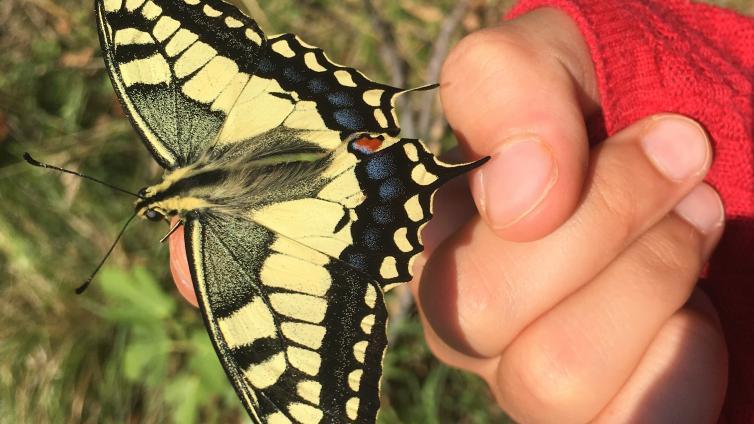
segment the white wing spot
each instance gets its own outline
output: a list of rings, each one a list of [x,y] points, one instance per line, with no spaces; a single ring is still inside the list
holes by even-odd
[[[419,158],[418,151],[415,145],[408,143],[407,143],[403,145],[404,151],[409,160],[413,162],[418,162]]]
[[[260,364],[256,364],[252,365],[246,370],[245,375],[251,384],[258,389],[263,389],[274,385],[282,375],[286,368],[285,356],[283,352],[279,352]]]
[[[356,369],[349,374],[348,379],[348,384],[352,391],[357,392],[359,391],[361,380],[363,373],[362,369]]]
[[[104,8],[106,12],[114,12],[120,10],[122,6],[122,0],[104,0]]]
[[[358,397],[352,397],[347,401],[346,406],[346,413],[349,419],[354,420],[358,419],[358,412],[360,401]]]
[[[334,73],[334,75],[341,86],[352,87],[358,87],[354,81],[352,75],[348,71],[344,70],[339,70]]]
[[[148,20],[154,20],[162,14],[162,8],[160,7],[150,0],[146,3],[142,9],[142,15]]]
[[[225,22],[226,26],[230,28],[239,28],[243,26],[243,22],[239,20],[229,16],[225,18]]]
[[[369,105],[375,107],[379,107],[381,104],[381,99],[385,91],[381,89],[372,89],[367,91],[363,95],[363,100]]]
[[[317,324],[324,319],[327,307],[326,299],[300,294],[274,293],[270,295],[270,302],[273,308],[279,313],[295,319]]]
[[[235,312],[227,318],[219,319],[218,324],[220,331],[228,346],[232,348],[250,344],[259,339],[270,337],[271,338],[277,338],[277,333],[274,318],[265,303],[261,298],[256,298],[249,303]]]
[[[364,299],[366,305],[370,308],[374,308],[376,304],[377,296],[376,289],[370,284],[366,287],[366,291]]]
[[[125,28],[120,30],[115,33],[114,42],[116,46],[121,45],[131,45],[154,44],[154,41],[149,33],[144,32],[133,28]]]
[[[411,197],[404,205],[407,215],[412,221],[417,222],[421,221],[424,217],[424,212],[420,203],[418,194]]]
[[[200,2],[200,0],[184,0],[185,3],[191,5],[198,5]]]
[[[405,226],[396,230],[393,237],[395,244],[401,252],[407,253],[413,250],[413,247],[407,237],[408,233],[408,230]]]
[[[288,410],[292,417],[303,424],[318,424],[323,419],[324,415],[322,411],[309,405],[296,402],[297,403],[292,403],[288,406]]]
[[[305,380],[297,383],[297,392],[300,397],[316,405],[320,403],[321,388],[321,384],[319,382],[312,380]]]
[[[203,10],[203,12],[206,16],[211,17],[218,17],[222,15],[222,12],[218,10],[213,8],[209,5],[205,3]]]
[[[157,22],[152,32],[154,36],[158,41],[162,42],[168,38],[180,28],[180,23],[176,20],[168,16],[162,16]]]
[[[271,45],[273,51],[274,51],[282,56],[287,58],[291,58],[295,56],[295,52],[291,48],[286,40],[278,40]]]
[[[389,124],[389,123],[384,113],[381,109],[378,108],[374,110],[374,115],[375,119],[379,125],[383,128],[387,128]]]
[[[355,359],[360,363],[364,363],[365,358],[366,350],[368,346],[368,342],[366,341],[360,341],[355,344],[353,348],[353,351]]]
[[[160,54],[156,54],[152,56],[144,59],[139,59],[129,62],[120,64],[119,68],[123,82],[128,87],[138,83],[154,85],[164,83],[168,83],[171,79],[170,69],[166,60]]]
[[[311,324],[290,322],[284,322],[281,326],[282,333],[285,337],[294,342],[315,350],[321,348],[326,331],[325,327]]]
[[[280,412],[276,412],[272,414],[271,414],[266,417],[266,422],[269,424],[293,424],[288,417],[284,414]]]
[[[165,47],[165,51],[168,56],[173,57],[181,53],[196,41],[198,40],[198,35],[188,30],[182,28],[172,37]]]
[[[321,357],[317,352],[306,349],[291,346],[287,348],[286,352],[290,363],[299,370],[311,376],[316,376],[319,372],[321,364]]]
[[[437,181],[438,177],[427,170],[424,164],[420,163],[413,168],[411,175],[412,179],[418,184],[423,185],[429,185]]]
[[[388,279],[392,279],[398,277],[399,273],[397,269],[397,264],[396,257],[388,256],[383,259],[380,269],[380,274],[383,278]]]
[[[322,72],[327,71],[325,67],[321,65],[317,59],[316,54],[312,52],[307,52],[304,56],[304,60],[307,67],[311,70],[317,72]]]
[[[360,325],[361,330],[366,334],[371,334],[375,320],[375,314],[371,314],[364,317],[361,322]]]
[[[132,12],[142,6],[145,1],[146,0],[126,0],[126,4],[125,5],[127,10]]]
[[[249,40],[258,45],[261,45],[262,41],[262,40],[261,36],[254,30],[252,29],[248,29],[245,31],[245,35]]]

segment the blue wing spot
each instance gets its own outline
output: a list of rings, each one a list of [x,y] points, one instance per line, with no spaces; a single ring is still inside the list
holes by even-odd
[[[315,78],[308,81],[307,85],[312,94],[320,94],[329,90],[330,86],[327,82],[319,78]]]
[[[362,253],[350,253],[345,261],[359,270],[366,270],[368,266],[367,259],[366,255]]]
[[[395,199],[399,197],[403,194],[403,187],[400,180],[396,177],[392,177],[383,183],[382,184],[379,189],[379,194],[382,200],[389,201]]]
[[[371,250],[376,250],[380,248],[381,235],[380,231],[376,228],[369,228],[364,231],[362,235],[362,239],[363,245]]]
[[[353,97],[347,93],[343,92],[335,92],[328,95],[328,101],[333,105],[337,107],[350,107],[354,105]]]
[[[367,163],[366,168],[367,174],[370,179],[377,180],[381,180],[393,175],[396,171],[396,166],[393,157],[385,154],[373,156]]]
[[[379,224],[384,225],[391,223],[393,220],[393,214],[391,210],[388,206],[384,205],[377,205],[372,211],[372,216],[375,222]]]
[[[273,72],[273,71],[275,67],[273,63],[269,58],[263,57],[262,57],[257,64],[257,70],[262,73],[266,73],[265,74]]]
[[[357,131],[364,128],[364,119],[360,116],[356,110],[350,109],[340,109],[335,111],[333,115],[336,122],[340,125],[344,127],[352,130]]]
[[[298,83],[304,80],[305,78],[298,70],[293,67],[288,67],[283,70],[283,76],[292,83]]]

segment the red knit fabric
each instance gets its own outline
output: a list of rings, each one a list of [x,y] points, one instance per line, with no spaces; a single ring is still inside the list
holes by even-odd
[[[729,388],[721,421],[731,423],[754,423],[754,91],[754,20],[720,8],[678,0],[523,0],[510,12],[509,17],[518,16],[535,8],[546,6],[562,9],[575,20],[590,48],[599,84],[602,112],[597,128],[590,128],[590,134],[613,134],[645,116],[662,112],[675,112],[694,118],[706,127],[715,144],[715,159],[707,179],[721,194],[726,210],[727,221],[725,234],[709,265],[707,279],[701,283],[714,302],[722,321],[730,356]]]

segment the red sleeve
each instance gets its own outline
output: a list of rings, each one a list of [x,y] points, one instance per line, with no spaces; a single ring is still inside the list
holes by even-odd
[[[754,20],[727,10],[683,0],[522,0],[508,15],[514,17],[536,8],[546,6],[561,9],[575,20],[590,48],[599,84],[602,112],[597,129],[591,127],[590,133],[611,135],[643,117],[660,112],[675,112],[694,118],[706,127],[715,145],[715,158],[707,180],[721,193],[727,214],[726,233],[710,263],[708,276],[703,286],[716,305],[722,321],[730,354],[729,389],[722,420],[732,423],[754,423]]]

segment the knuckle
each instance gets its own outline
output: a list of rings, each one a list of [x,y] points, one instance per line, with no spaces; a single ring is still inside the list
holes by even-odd
[[[568,346],[557,346],[543,344],[524,352],[514,353],[515,357],[507,370],[498,376],[501,395],[505,403],[511,405],[512,412],[524,421],[547,421],[547,417],[559,417],[560,422],[577,422],[589,417],[575,417],[576,414],[580,415],[586,410],[582,406],[580,400],[586,391],[579,369],[578,352],[568,352]]]
[[[633,185],[628,180],[629,173],[619,169],[624,166],[616,162],[613,174],[609,178],[598,173],[594,177],[594,185],[589,195],[594,197],[594,211],[602,216],[597,222],[613,223],[609,228],[614,235],[610,236],[624,245],[630,242],[633,236],[642,224],[638,206],[640,201]],[[623,187],[623,190],[616,190],[615,187]]]
[[[666,222],[636,241],[638,256],[636,261],[637,275],[643,274],[643,278],[652,283],[648,286],[653,289],[655,298],[665,299],[666,303],[680,306],[688,298],[696,282],[702,263],[701,249],[702,243],[701,236],[682,222],[675,222],[671,220]]]
[[[700,266],[702,258],[700,253],[703,242],[701,235],[688,225],[678,219],[672,218],[658,227],[656,231],[650,232],[643,242],[644,260],[651,268],[669,275],[685,275],[693,277]]]

